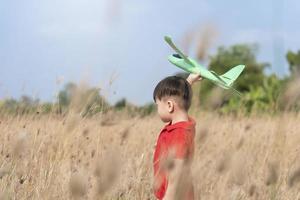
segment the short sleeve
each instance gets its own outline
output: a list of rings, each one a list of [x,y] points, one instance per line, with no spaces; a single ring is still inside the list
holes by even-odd
[[[180,159],[184,159],[188,157],[190,146],[191,146],[190,135],[185,129],[177,129],[172,132],[172,138],[168,147],[169,151],[172,155],[173,152],[175,156],[175,158]]]

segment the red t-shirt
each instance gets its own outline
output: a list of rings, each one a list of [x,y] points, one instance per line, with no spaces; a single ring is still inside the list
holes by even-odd
[[[192,118],[189,117],[189,121],[184,121],[178,122],[174,124],[169,123],[162,129],[159,135],[155,149],[154,157],[153,161],[154,171],[154,192],[156,197],[161,200],[164,196],[167,189],[168,182],[167,177],[167,171],[161,167],[163,161],[167,158],[168,154],[172,151],[173,155],[177,159],[192,159],[194,151],[195,122]]]

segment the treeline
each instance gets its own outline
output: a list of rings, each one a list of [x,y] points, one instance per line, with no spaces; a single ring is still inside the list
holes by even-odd
[[[217,53],[209,58],[208,68],[220,74],[224,73],[234,66],[241,64],[247,65],[245,69],[233,86],[243,95],[239,96],[228,90],[224,90],[205,80],[193,86],[194,95],[193,104],[191,109],[198,109],[213,110],[222,113],[268,113],[272,114],[284,111],[293,111],[298,112],[300,109],[300,51],[296,52],[288,51],[286,56],[290,72],[288,76],[280,77],[274,74],[265,74],[266,69],[271,67],[269,63],[263,62],[258,62],[256,58],[257,46],[244,44],[239,44],[226,48],[221,46],[217,51]],[[40,114],[47,114],[52,113],[60,115],[64,115],[70,112],[80,113],[81,116],[86,117],[101,113],[105,113],[111,111],[126,113],[132,116],[138,115],[143,116],[149,115],[155,111],[155,107],[154,103],[150,103],[143,106],[137,106],[128,102],[125,98],[121,99],[112,106],[101,94],[100,88],[90,87],[83,85],[77,85],[73,83],[67,83],[62,90],[58,92],[56,101],[52,103],[48,102],[41,102],[28,96],[23,96],[19,99],[8,99],[0,100],[0,113],[6,113],[18,115],[31,114],[35,113]],[[176,75],[187,77],[186,73],[179,73]]]
[[[38,99],[34,99],[26,95],[22,96],[19,100],[13,99],[7,99],[0,101],[0,113],[5,114],[21,115],[36,114],[50,114],[65,115],[71,112],[78,114],[83,117],[89,117],[98,114],[106,113],[112,111],[125,113],[131,116],[145,116],[150,114],[155,110],[154,104],[150,103],[143,106],[136,106],[130,103],[124,98],[120,100],[113,105],[109,104],[109,103],[101,93],[100,89],[95,87],[90,87],[86,85],[77,85],[74,83],[67,83],[62,90],[59,91],[56,97],[56,101],[52,103],[50,102],[42,102]]]
[[[251,45],[239,44],[228,48],[220,47],[215,55],[210,57],[209,69],[210,69],[220,74],[224,73],[234,66],[241,64],[247,65],[244,71],[234,84],[234,88],[241,92],[241,96],[236,95],[231,91],[221,89],[212,84],[207,81],[204,81],[195,88],[197,97],[200,103],[200,106],[203,106],[208,109],[216,109],[222,113],[235,113],[239,112],[250,113],[256,112],[254,113],[266,112],[271,114],[286,111],[299,111],[300,107],[300,51],[295,53],[290,51],[286,54],[286,58],[289,65],[289,75],[279,77],[274,74],[266,74],[265,72],[267,68],[271,68],[271,64],[264,62],[258,62],[256,58],[257,46]]]

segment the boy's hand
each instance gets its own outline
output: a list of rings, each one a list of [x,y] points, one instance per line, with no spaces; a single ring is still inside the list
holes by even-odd
[[[186,79],[190,84],[191,86],[194,82],[201,81],[203,79],[200,74],[191,74],[193,73],[189,74],[188,78]]]

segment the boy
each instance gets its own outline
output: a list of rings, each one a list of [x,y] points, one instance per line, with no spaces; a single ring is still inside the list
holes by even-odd
[[[192,94],[191,85],[195,82],[202,79],[200,75],[196,74],[190,74],[187,79],[179,77],[173,76],[168,77],[160,81],[154,90],[153,97],[154,100],[157,105],[158,114],[163,122],[168,123],[161,131],[158,138],[155,150],[153,162],[154,172],[154,193],[158,200],[171,200],[175,199],[186,200],[194,200],[194,195],[192,181],[190,175],[190,165],[192,160],[194,148],[195,122],[192,118],[188,116],[188,111],[191,104]]]

